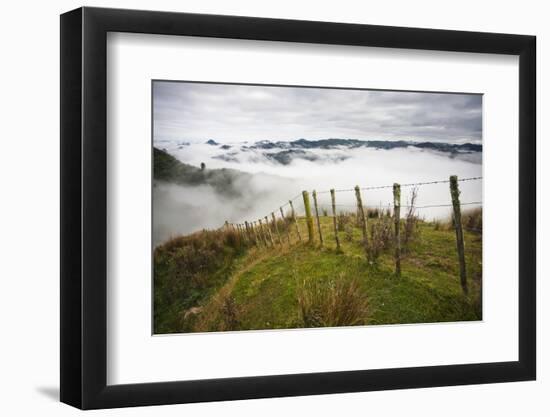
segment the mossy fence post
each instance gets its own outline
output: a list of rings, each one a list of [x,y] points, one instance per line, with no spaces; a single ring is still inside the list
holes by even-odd
[[[252,222],[252,226],[254,233],[254,234],[257,244],[258,247],[262,245],[263,242],[262,241],[261,231],[258,230],[258,226],[256,225],[256,221],[254,221]]]
[[[308,243],[313,243],[314,241],[314,233],[313,220],[312,216],[310,203],[309,194],[307,191],[303,191],[302,193],[304,204],[305,213],[307,229],[308,231]]]
[[[254,232],[257,236],[256,238],[260,244],[261,245],[265,244],[264,243],[264,237],[262,233],[262,229],[257,225],[256,226],[257,220],[254,220],[252,223],[254,227]]]
[[[460,201],[460,192],[458,186],[458,180],[457,176],[450,176],[450,189],[453,207],[453,213],[456,236],[456,241],[459,265],[460,273],[460,280],[463,292],[466,296],[468,293],[468,288],[466,271],[466,267],[464,245],[464,239],[462,225],[462,221]]]
[[[289,201],[289,205],[290,203],[292,217],[295,223],[297,233],[299,241],[301,241],[302,240],[295,212],[292,201],[290,199]]]
[[[258,219],[259,227],[260,231],[261,229],[263,241],[266,247],[270,246],[269,245],[269,242],[267,236],[267,235],[263,226],[262,220],[260,219]]]
[[[239,223],[237,226],[237,228],[239,232],[239,236],[246,242],[246,241],[253,242],[254,240],[250,235],[250,231],[247,224],[246,225],[246,221],[244,225],[243,225]]]
[[[400,216],[401,198],[401,194],[400,185],[394,182],[393,188],[394,210],[395,242],[394,240],[395,248],[395,271],[397,276],[401,276],[401,253],[400,230]]]
[[[244,228],[246,232],[245,234],[243,231],[241,226],[241,232],[243,235],[244,236],[248,236],[248,240],[251,242],[254,242],[258,247],[258,241],[253,235],[253,231],[252,226],[246,219],[244,222]]]
[[[283,243],[282,240],[278,227],[276,218],[274,212],[271,213],[272,217],[273,228],[274,228],[278,238],[278,241],[282,248]]]
[[[247,220],[246,222],[245,220],[245,228],[246,232],[245,236],[246,236],[245,240],[252,242],[252,239],[253,241],[251,234],[250,225]]]
[[[322,248],[323,244],[323,239],[320,221],[318,207],[317,194],[315,190],[313,190],[312,194],[313,196],[315,211],[317,226],[319,235],[320,245]]]
[[[367,220],[365,215],[364,210],[362,199],[360,191],[360,188],[357,184],[355,187],[355,192],[357,203],[357,210],[359,218],[359,223],[361,227],[365,254],[368,258],[368,243],[367,224]]]
[[[336,190],[332,189],[330,190],[332,207],[333,221],[334,231],[337,250],[338,251],[342,250],[341,249],[338,234],[337,218],[336,211],[335,195],[335,191]]]
[[[281,206],[280,209],[281,216],[285,224],[286,233],[289,246],[290,246],[291,242],[290,235],[290,226],[288,223],[287,219],[284,214],[283,208]]]
[[[269,238],[270,243],[273,248],[274,245],[274,241],[269,223],[267,214],[264,218],[268,236]]]

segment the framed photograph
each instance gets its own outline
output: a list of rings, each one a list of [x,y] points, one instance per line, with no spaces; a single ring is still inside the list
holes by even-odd
[[[536,375],[535,37],[530,36],[241,17],[94,8],[81,8],[61,15],[61,401],[85,409],[533,380]]]

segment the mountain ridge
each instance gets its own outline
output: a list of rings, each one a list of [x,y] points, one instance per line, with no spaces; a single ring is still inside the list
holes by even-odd
[[[390,149],[410,147],[414,147],[454,153],[461,152],[482,152],[482,144],[477,144],[469,142],[458,144],[443,142],[424,141],[420,142],[407,140],[388,141],[380,140],[367,140],[336,138],[313,140],[301,138],[293,141],[276,141],[264,140],[258,141],[249,146],[244,145],[240,148],[249,149],[273,149],[277,148],[286,149],[292,148],[313,149],[333,149],[343,147],[353,148],[362,147],[381,149]]]

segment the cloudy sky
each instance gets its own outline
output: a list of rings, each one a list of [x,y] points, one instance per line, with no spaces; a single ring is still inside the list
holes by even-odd
[[[233,85],[155,81],[153,87],[154,142],[163,140],[201,142],[209,138],[221,142],[269,140],[281,140],[339,138],[430,141],[457,142],[482,142],[482,95],[421,93],[381,91]]]

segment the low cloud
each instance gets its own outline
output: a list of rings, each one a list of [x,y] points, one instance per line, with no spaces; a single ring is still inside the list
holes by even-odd
[[[321,209],[331,210],[329,189],[347,190],[335,193],[339,210],[354,212],[356,203],[353,189],[354,185],[371,186],[449,179],[449,175],[457,175],[461,178],[482,176],[482,164],[428,151],[409,149],[377,150],[366,147],[344,152],[349,158],[337,163],[296,159],[284,166],[262,159],[255,161],[248,160],[248,153],[239,154],[244,159],[238,163],[216,160],[217,167],[237,167],[251,174],[237,180],[236,187],[243,192],[238,197],[220,193],[210,186],[183,186],[157,182],[153,190],[153,237],[155,246],[172,236],[191,233],[205,228],[209,229],[221,227],[226,220],[236,223],[259,219],[274,212],[279,215],[279,207],[286,204],[290,198],[296,197],[295,207],[298,214],[303,214],[302,190],[320,190],[318,201]],[[448,183],[424,186],[420,188],[417,201],[417,206],[451,204]],[[392,188],[362,191],[364,205],[387,207],[392,201]],[[482,201],[482,181],[460,182],[462,203]],[[212,148],[207,145],[193,145],[180,150],[179,158],[197,166],[200,158],[206,157],[206,151]],[[419,210],[418,214],[428,219],[449,217],[451,207],[432,207]],[[402,204],[405,204],[411,188],[404,187]],[[329,151],[314,150],[320,155]]]

